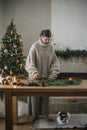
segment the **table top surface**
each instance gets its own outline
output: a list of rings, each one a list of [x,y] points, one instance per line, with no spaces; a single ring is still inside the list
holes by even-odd
[[[87,89],[87,80],[82,80],[81,84],[79,85],[74,85],[60,86],[24,86],[10,85],[1,85],[0,83],[0,90],[4,90],[7,89],[5,90],[9,89],[7,90],[11,89],[10,90],[14,89],[18,89],[16,90],[21,89],[21,90],[24,89],[22,90],[26,89],[29,90],[27,89],[31,90],[31,89],[35,90],[33,89],[37,90],[40,89],[45,90],[49,89],[47,90],[54,89],[56,90],[59,89],[57,90],[62,89]]]

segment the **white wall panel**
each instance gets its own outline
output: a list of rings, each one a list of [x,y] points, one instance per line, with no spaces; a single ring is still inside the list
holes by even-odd
[[[51,0],[52,4],[51,2],[51,25],[54,39],[54,43],[58,44],[56,46],[56,50],[59,46],[59,48],[64,49],[67,47],[69,47],[71,49],[87,49],[87,0]]]

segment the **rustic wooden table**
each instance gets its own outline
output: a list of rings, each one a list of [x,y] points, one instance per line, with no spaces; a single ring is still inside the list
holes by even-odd
[[[0,85],[0,92],[4,92],[5,94],[5,130],[13,130],[13,117],[17,114],[17,106],[16,108],[16,110],[14,110],[15,106],[16,106],[18,105],[15,103],[17,103],[16,98],[18,96],[52,96],[67,97],[87,97],[87,82],[86,80],[84,81],[79,85],[75,86],[74,85],[70,86],[72,85],[68,86],[53,86],[43,87],[39,87],[35,86],[37,87],[30,86],[30,87],[11,85]],[[17,119],[17,115],[15,119],[16,121]],[[16,102],[14,102],[15,100]],[[13,114],[14,112],[14,116]]]

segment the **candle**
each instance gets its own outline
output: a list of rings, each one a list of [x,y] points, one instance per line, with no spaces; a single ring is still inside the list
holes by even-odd
[[[16,82],[16,77],[14,77],[13,80],[13,82]]]
[[[70,80],[70,81],[74,79],[71,77],[69,77],[68,80]]]
[[[13,77],[13,81],[12,84],[14,85],[18,84],[17,83],[16,77]]]
[[[13,88],[17,88],[17,85],[14,84]]]

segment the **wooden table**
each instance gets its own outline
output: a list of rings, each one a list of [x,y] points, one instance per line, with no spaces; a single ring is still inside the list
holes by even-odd
[[[75,86],[68,86],[66,87],[60,86],[54,87],[56,86],[40,87],[36,87],[38,86],[34,87],[33,86],[31,87],[27,87],[8,85],[0,85],[0,92],[4,92],[5,94],[5,130],[13,130],[13,109],[14,111],[13,106],[13,99],[16,99],[13,97],[18,96],[55,96],[64,97],[62,96],[67,97],[87,97],[87,81],[83,81],[85,82],[85,86],[83,83],[81,85]]]

